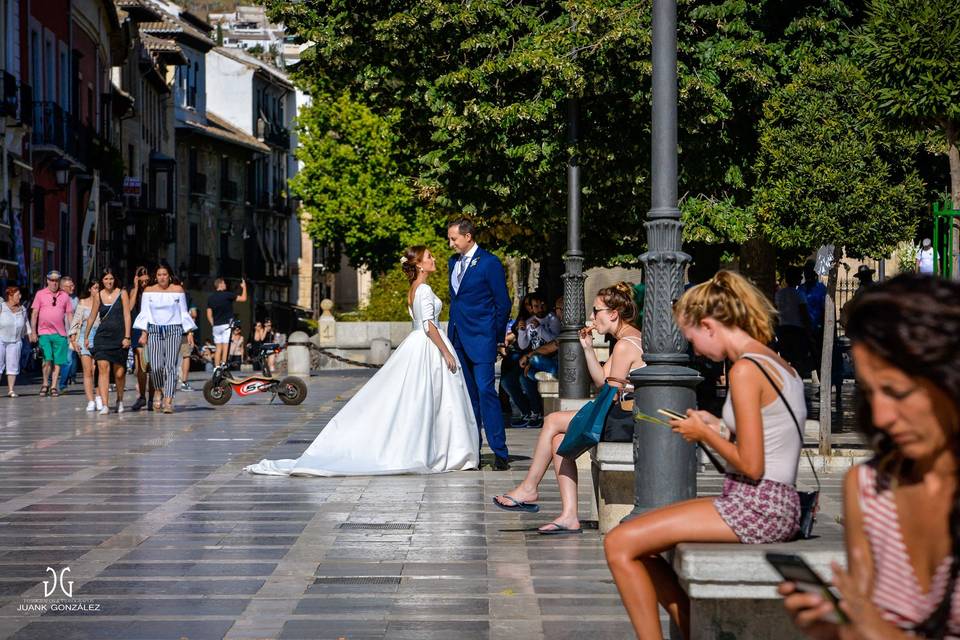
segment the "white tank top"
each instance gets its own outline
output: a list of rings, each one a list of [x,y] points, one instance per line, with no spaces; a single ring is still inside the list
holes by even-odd
[[[790,485],[795,485],[802,442],[793,419],[781,399],[777,397],[774,401],[761,408],[761,412],[764,443],[764,455],[765,467],[763,478]],[[743,357],[752,357],[760,363],[775,381],[781,383],[781,392],[789,404],[802,429],[806,419],[806,410],[803,381],[795,374],[767,355],[755,353],[745,353]],[[733,388],[724,402],[722,414],[723,419],[732,432],[736,433],[736,423],[732,400]]]

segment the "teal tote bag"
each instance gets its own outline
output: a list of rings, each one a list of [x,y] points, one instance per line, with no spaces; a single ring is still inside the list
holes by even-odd
[[[605,383],[595,398],[582,407],[571,420],[564,438],[557,451],[558,454],[572,460],[577,458],[589,449],[597,445],[600,441],[605,421],[618,389]]]

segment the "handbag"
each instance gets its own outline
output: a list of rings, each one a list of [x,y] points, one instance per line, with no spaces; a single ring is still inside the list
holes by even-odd
[[[821,488],[821,484],[817,473],[808,451],[803,450],[814,476],[817,487],[817,491],[797,491],[800,501],[800,519],[798,539],[810,539],[819,507],[819,496]],[[763,366],[752,358],[744,355],[744,358],[754,363],[760,370],[777,393],[792,418],[800,438],[801,448],[803,447],[804,437],[803,432],[793,411],[780,389]]]
[[[558,455],[574,460],[600,442],[606,418],[618,390],[605,382],[595,398],[587,403],[574,415],[569,424],[563,440],[557,450]]]
[[[635,420],[633,412],[634,398],[626,389],[629,384],[629,380],[609,376],[606,380],[616,382],[623,386],[616,390],[616,395],[604,421],[601,437],[601,442],[632,442],[635,429]]]

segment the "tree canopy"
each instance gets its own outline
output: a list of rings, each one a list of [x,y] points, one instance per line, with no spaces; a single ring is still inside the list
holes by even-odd
[[[424,0],[419,2],[352,0],[292,2],[265,0],[272,20],[282,21],[292,34],[316,44],[305,52],[295,78],[310,93],[341,107],[320,106],[304,137],[325,138],[304,155],[315,165],[298,190],[312,214],[332,215],[333,222],[314,221],[321,238],[339,240],[354,262],[381,268],[377,257],[400,250],[404,227],[428,230],[454,213],[474,213],[492,245],[539,260],[562,251],[566,203],[567,103],[577,97],[580,107],[580,136],[577,153],[583,173],[583,240],[588,264],[635,261],[646,245],[642,226],[649,204],[651,0],[606,0],[525,2]],[[905,206],[898,221],[913,216],[915,179],[908,157],[895,163],[884,151],[893,148],[874,110],[856,110],[841,98],[846,88],[800,76],[852,54],[851,36],[865,17],[857,2],[769,0],[679,0],[680,191],[686,241],[723,245],[731,250],[758,236],[781,246],[814,248],[822,242],[820,222],[794,225],[798,198],[811,195],[810,178],[843,168],[832,160],[835,146],[863,145],[863,153],[879,149],[889,166],[862,163],[856,175],[872,175],[871,185]],[[844,106],[843,125],[869,133],[856,138],[804,137],[816,126],[816,101]],[[802,142],[827,145],[808,152],[802,162],[807,173],[789,172],[774,146]],[[848,238],[862,252],[882,251],[901,239],[881,221],[879,237],[865,241],[872,229]],[[883,213],[863,202],[863,216],[873,219]],[[815,92],[793,99],[790,93],[806,86]],[[360,137],[377,134],[377,141],[362,143]]]

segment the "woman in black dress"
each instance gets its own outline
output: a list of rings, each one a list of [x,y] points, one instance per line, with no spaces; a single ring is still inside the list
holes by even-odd
[[[91,351],[97,364],[99,375],[99,389],[103,404],[100,414],[109,414],[109,391],[110,369],[113,368],[117,399],[117,412],[121,414],[124,410],[123,402],[127,357],[131,342],[131,320],[129,299],[125,291],[117,287],[117,280],[110,268],[105,268],[101,277],[99,294],[93,298],[91,317],[99,317],[100,324],[97,329]],[[89,344],[89,327],[85,336],[85,344]]]

